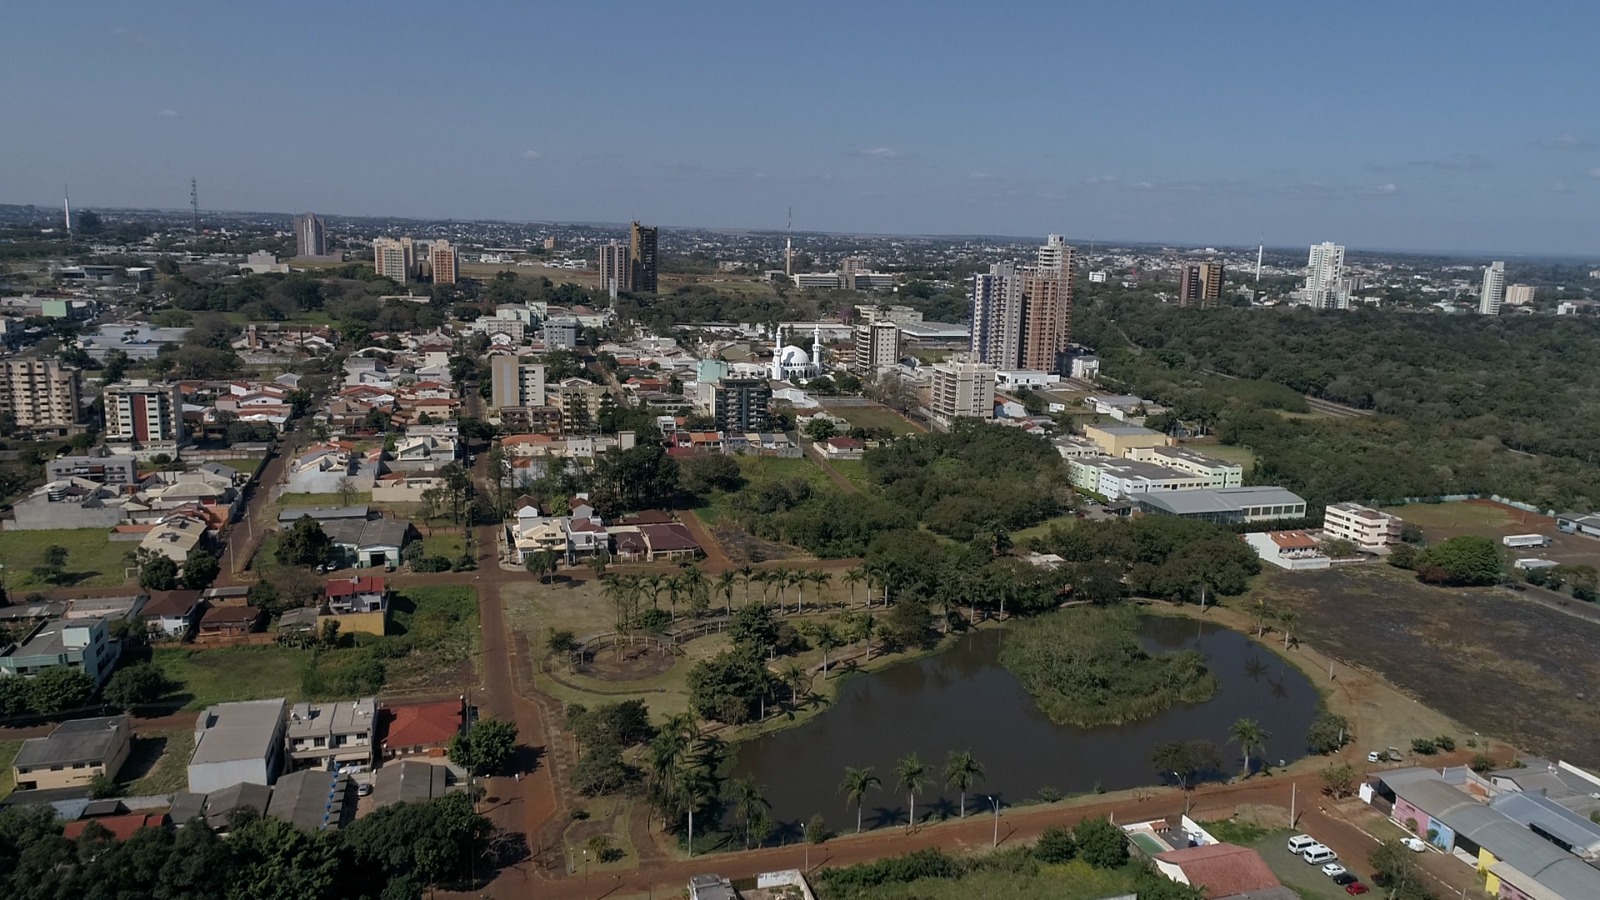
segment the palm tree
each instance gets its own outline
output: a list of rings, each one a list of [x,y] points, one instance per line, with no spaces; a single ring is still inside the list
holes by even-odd
[[[754,580],[755,571],[752,566],[747,564],[738,569],[738,574],[743,584],[746,604],[749,605],[750,601],[750,584]]]
[[[1272,736],[1255,720],[1247,718],[1240,718],[1229,728],[1229,741],[1239,745],[1244,755],[1244,776],[1248,776],[1251,768],[1252,750],[1259,747],[1264,752],[1264,742]]]
[[[739,577],[734,571],[723,571],[716,580],[716,590],[724,596],[726,604],[726,613],[731,617],[731,606],[733,594]]]
[[[847,766],[844,779],[839,789],[846,797],[846,806],[856,804],[858,813],[857,834],[862,832],[862,807],[865,794],[870,790],[881,787],[882,782],[872,771],[871,767],[856,768]]]
[[[667,578],[659,574],[652,574],[644,577],[644,585],[651,593],[653,608],[659,610],[659,599],[662,592],[667,586]]]
[[[856,586],[863,581],[866,577],[865,573],[859,565],[848,570],[843,574],[842,579],[850,589],[850,604],[853,606],[856,594]]]
[[[820,570],[816,570],[810,573],[810,580],[816,589],[818,598],[820,604],[823,589],[831,587],[832,578],[832,574],[828,572]]]
[[[699,767],[688,767],[680,770],[674,788],[677,797],[688,817],[687,851],[693,857],[693,841],[694,813],[698,807],[706,804],[711,798],[711,781],[708,773]]]
[[[950,751],[943,771],[947,786],[960,791],[960,817],[964,818],[965,795],[969,788],[984,778],[984,767],[973,755],[970,749],[963,751]]]
[[[1292,639],[1291,634],[1292,627],[1297,619],[1297,614],[1295,610],[1291,609],[1285,609],[1278,613],[1277,617],[1284,630],[1284,647],[1287,650]]]
[[[752,776],[733,781],[733,807],[736,818],[744,834],[745,849],[750,849],[752,829],[754,825],[771,807],[771,803],[764,796],[763,788],[756,783]]]
[[[806,672],[799,664],[790,662],[780,673],[780,678],[791,690],[791,707],[798,707],[798,691],[807,680]]]
[[[922,763],[916,754],[912,753],[897,761],[895,769],[896,783],[899,789],[907,793],[910,812],[908,827],[914,828],[916,824],[915,809],[915,796],[925,788],[929,770],[928,766]]]

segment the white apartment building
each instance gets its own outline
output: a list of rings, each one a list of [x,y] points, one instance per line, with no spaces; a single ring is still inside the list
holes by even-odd
[[[1201,490],[1208,487],[1208,478],[1153,463],[1127,459],[1097,458],[1067,458],[1070,480],[1075,487],[1112,500],[1138,494]]]
[[[1495,261],[1485,267],[1480,292],[1478,311],[1480,315],[1498,315],[1505,298],[1505,274],[1503,261]]]
[[[1348,297],[1340,293],[1339,287],[1344,265],[1345,247],[1328,242],[1324,242],[1310,247],[1305,289],[1307,300],[1312,307],[1322,309],[1348,309]]]
[[[127,442],[143,447],[182,443],[185,435],[183,422],[181,393],[177,384],[135,379],[106,386],[103,392],[105,439],[114,442]]]
[[[416,270],[415,247],[413,240],[407,237],[398,239],[384,238],[377,238],[373,240],[374,261],[376,274],[392,279],[403,284],[410,280],[412,274]]]
[[[601,288],[609,294],[613,289],[618,292],[632,292],[632,283],[631,250],[628,244],[612,240],[598,248],[598,264]]]
[[[1134,460],[1154,463],[1174,470],[1205,479],[1204,488],[1217,488],[1238,487],[1242,485],[1243,466],[1215,458],[1184,447],[1161,446],[1133,448],[1128,451],[1127,457]]]
[[[947,422],[960,417],[993,419],[996,377],[995,368],[982,362],[959,361],[945,361],[932,366],[932,390],[930,408],[934,416]]]
[[[1514,306],[1530,305],[1534,302],[1535,289],[1532,285],[1520,284],[1511,284],[1506,286],[1505,291],[1504,304]]]
[[[65,366],[55,359],[12,358],[0,360],[0,413],[11,413],[18,431],[30,433],[47,432],[64,436],[82,422],[83,414],[81,403],[81,371]]]
[[[495,409],[544,406],[546,402],[546,368],[544,364],[530,362],[512,356],[499,356],[491,358],[491,404]]]
[[[1328,538],[1350,541],[1365,552],[1380,552],[1386,547],[1399,543],[1403,520],[1396,516],[1354,503],[1344,502],[1326,506],[1323,530]]]
[[[969,297],[971,304],[971,350],[977,360],[1003,370],[1017,369],[1021,340],[1021,281],[1016,276],[1016,265],[1008,262],[992,264],[989,273],[975,273]]]

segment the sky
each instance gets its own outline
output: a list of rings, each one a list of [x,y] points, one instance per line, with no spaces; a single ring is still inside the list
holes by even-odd
[[[201,208],[334,214],[782,229],[791,207],[796,231],[926,234],[1064,235],[1081,240],[1292,246],[1330,240],[1355,248],[1600,255],[1600,66],[1594,50],[1600,3],[1358,2],[965,2],[873,0],[850,2],[526,2],[248,3],[18,0],[7,8],[0,66],[0,203],[57,204],[66,183],[77,207],[187,207],[190,177],[198,180]]]

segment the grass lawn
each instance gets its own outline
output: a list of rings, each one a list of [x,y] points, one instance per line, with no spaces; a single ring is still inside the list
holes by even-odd
[[[1097,900],[1108,897],[1131,895],[1134,889],[1134,870],[1131,865],[1120,869],[1095,869],[1080,859],[1065,864],[1040,866],[1037,872],[1028,874],[1009,871],[981,871],[955,879],[924,878],[907,883],[895,883],[876,886],[870,891],[874,900],[963,900],[974,897],[1029,898],[1033,900]],[[827,891],[825,879],[812,876],[812,884],[818,886],[817,895],[822,900],[832,900],[839,895]]]
[[[34,576],[32,568],[43,563],[45,549],[55,544],[68,549],[63,585],[94,587],[118,586],[125,582],[126,553],[139,545],[133,542],[110,542],[108,529],[79,529],[10,531],[0,532],[0,562],[4,563],[6,587],[14,591],[23,588],[43,588],[52,586]]]
[[[279,510],[292,507],[338,507],[342,505],[338,493],[285,493],[275,500],[274,504]],[[372,500],[371,491],[353,493],[350,505],[370,504]]]
[[[222,459],[213,461],[247,474],[254,473],[261,464],[262,460],[254,458],[241,458],[237,459]]]
[[[1287,839],[1297,832],[1285,829],[1274,829],[1244,845],[1255,849],[1282,883],[1308,900],[1339,900],[1348,896],[1343,889],[1321,873],[1318,867],[1307,864],[1303,858],[1287,849]],[[1365,859],[1339,861],[1361,878],[1370,873],[1370,867]]]
[[[1064,527],[1072,527],[1078,520],[1075,515],[1070,514],[1049,519],[1039,524],[1013,532],[1012,537],[1013,543],[1020,546],[1024,540],[1034,537],[1042,537],[1048,534],[1052,526],[1058,524]]]
[[[482,643],[476,589],[466,585],[439,585],[405,588],[391,602],[390,636],[382,640],[390,642],[404,639],[412,649],[404,655],[384,661],[387,674],[382,693],[390,696],[460,688],[465,682],[477,682],[477,673],[471,664]]]
[[[119,779],[126,782],[125,793],[130,796],[143,796],[183,791],[187,789],[187,765],[194,748],[193,730],[188,728],[162,730],[137,736],[133,740],[129,758],[123,769]]]
[[[788,458],[747,455],[734,455],[734,459],[738,462],[741,472],[747,483],[746,487],[768,481],[799,478],[808,481],[816,488],[837,490],[825,472],[807,458]],[[730,516],[733,493],[715,491],[696,509],[703,523],[709,526]]]
[[[863,460],[843,459],[839,460],[827,460],[825,464],[830,466],[859,488],[865,490],[870,487],[871,482],[866,472]]]
[[[2,741],[0,745],[0,798],[7,796],[14,790],[15,786],[12,768],[12,763],[20,749],[22,741]]]
[[[1423,503],[1388,508],[1383,510],[1399,516],[1405,521],[1427,528],[1445,528],[1475,531],[1499,529],[1511,525],[1514,521],[1511,515],[1502,507],[1483,504],[1458,502],[1433,504]]]
[[[925,430],[915,425],[889,408],[881,406],[850,406],[832,408],[827,411],[844,418],[853,426],[860,428],[885,428],[897,434],[910,434],[921,433]]]
[[[184,710],[199,710],[219,702],[285,697],[293,701],[300,698],[302,676],[310,656],[307,652],[274,645],[204,649],[156,647],[153,651],[153,661],[169,679],[179,685],[175,699],[184,699]]]
[[[464,542],[462,536],[458,531],[442,530],[429,535],[423,538],[423,555],[428,556],[444,556],[453,560],[458,559],[464,551]]]

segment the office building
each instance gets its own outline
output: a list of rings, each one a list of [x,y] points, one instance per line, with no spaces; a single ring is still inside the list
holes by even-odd
[[[1060,235],[1051,235],[1039,249],[1034,267],[1018,267],[1009,263],[993,265],[989,273],[975,275],[969,296],[972,303],[971,349],[979,361],[1003,370],[1021,369],[1057,372],[1059,359],[1070,341],[1073,282],[1073,252]]]
[[[196,719],[194,747],[188,767],[188,788],[191,793],[209,793],[242,783],[269,785],[275,781],[282,768],[285,752],[286,698],[266,700],[227,702],[208,707]]]
[[[55,359],[14,358],[0,360],[0,413],[11,413],[18,433],[64,436],[75,429],[83,420],[81,401],[81,373],[78,369],[65,366]]]
[[[546,350],[564,349],[569,350],[576,348],[580,331],[579,320],[575,317],[547,317],[542,326],[542,335]]]
[[[373,242],[374,261],[376,274],[403,283],[409,281],[416,269],[414,241],[408,237],[395,239],[391,238],[376,238]]]
[[[1481,285],[1478,309],[1480,315],[1498,315],[1505,296],[1505,274],[1503,261],[1495,261],[1485,268]]]
[[[1223,264],[1216,262],[1191,262],[1183,264],[1180,271],[1179,288],[1179,306],[1214,306],[1220,298],[1224,274]]]
[[[1505,287],[1504,305],[1518,306],[1531,305],[1534,299],[1535,291],[1533,286],[1524,284],[1512,284]]]
[[[1345,247],[1325,241],[1310,248],[1305,287],[1306,300],[1311,307],[1321,309],[1348,309],[1348,296],[1340,293],[1339,286],[1343,274]]]
[[[544,407],[546,400],[546,365],[510,356],[491,357],[491,404],[496,410],[515,407]]]
[[[435,240],[430,243],[429,254],[431,276],[433,284],[453,284],[457,283],[458,261],[457,249],[446,240]]]
[[[643,293],[657,293],[657,228],[644,226],[635,221],[631,227],[631,243],[630,260],[632,272],[633,290]]]
[[[1329,539],[1347,540],[1366,552],[1378,552],[1389,546],[1400,543],[1403,519],[1356,503],[1345,502],[1328,505],[1325,509],[1323,529]]]
[[[139,445],[181,443],[184,438],[181,395],[178,385],[171,383],[153,383],[147,380],[139,379],[105,386],[103,397],[106,440],[116,442],[129,442]]]
[[[296,238],[297,256],[301,258],[322,257],[328,255],[325,224],[322,218],[308,212],[294,218],[294,227]]]
[[[72,478],[77,478],[107,485],[130,485],[138,482],[138,461],[133,455],[114,455],[105,447],[89,449],[80,455],[69,455],[46,461],[45,467],[47,480],[52,482]]]
[[[868,375],[896,367],[899,360],[899,326],[890,320],[872,321],[855,325],[853,369],[859,374]]]
[[[932,365],[932,388],[930,408],[935,417],[948,421],[961,417],[991,419],[994,413],[996,370],[989,364],[973,361],[946,361]]]
[[[724,379],[711,385],[712,403],[712,414],[717,429],[726,432],[740,432],[765,431],[769,426],[769,406],[772,396],[771,387],[765,379],[743,378],[739,379]]]
[[[1239,464],[1210,457],[1186,447],[1172,446],[1156,446],[1152,447],[1132,447],[1126,451],[1126,458],[1160,465],[1173,470],[1201,478],[1202,482],[1199,486],[1205,488],[1219,488],[1238,487],[1242,485],[1243,467]]]
[[[12,775],[17,790],[44,790],[87,786],[97,777],[115,778],[129,754],[131,743],[130,719],[127,715],[72,720],[58,724],[49,735],[24,741],[12,763]]]
[[[612,240],[599,247],[599,264],[600,288],[605,291],[628,292],[633,291],[631,252],[629,247],[616,240]]]

